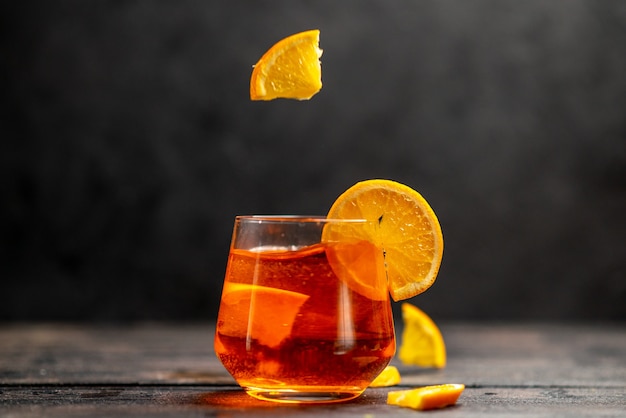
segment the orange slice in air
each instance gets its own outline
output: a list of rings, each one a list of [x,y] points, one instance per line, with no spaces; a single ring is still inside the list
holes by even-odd
[[[408,365],[414,365],[422,367],[444,368],[446,364],[446,350],[443,337],[438,327],[427,314],[418,308],[408,303],[403,303],[401,307],[404,327],[402,332],[401,343],[398,353],[398,357],[401,362]]]
[[[445,384],[439,385],[429,386],[406,390],[388,392],[387,404],[400,406],[420,410],[429,410],[447,407],[455,404],[465,387],[463,384]]]
[[[278,98],[284,98],[304,100],[310,99],[314,95],[322,88],[321,75],[321,67],[320,58],[323,52],[319,47],[319,30],[309,30],[292,35],[274,44],[260,59],[254,67],[250,82],[250,100],[272,100]]]
[[[338,197],[327,214],[327,218],[346,219],[364,219],[370,221],[366,229],[359,225],[328,225],[325,229],[323,239],[330,241],[356,241],[364,239],[373,243],[383,250],[389,291],[395,301],[407,299],[423,292],[429,288],[435,280],[440,266],[443,252],[443,238],[440,225],[434,212],[427,202],[418,192],[403,184],[391,180],[375,179],[360,182],[351,187]],[[347,280],[358,280],[359,275],[355,274]],[[359,287],[365,287],[367,283],[361,283]]]
[[[301,307],[310,296],[296,292],[256,285],[237,283],[226,283],[222,296],[223,312],[223,321],[219,326],[219,332],[224,335],[240,337],[247,337],[269,347],[274,348],[280,345],[291,333],[294,322]]]

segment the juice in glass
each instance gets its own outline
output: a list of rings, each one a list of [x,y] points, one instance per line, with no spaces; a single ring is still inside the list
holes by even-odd
[[[332,402],[356,398],[386,366],[395,353],[395,339],[391,307],[387,289],[382,251],[367,241],[334,242],[322,240],[324,227],[341,227],[341,223],[350,223],[350,228],[365,227],[367,221],[355,220],[348,221],[306,217],[237,217],[228,262],[215,336],[215,351],[224,366],[249,395],[262,399],[283,402]]]

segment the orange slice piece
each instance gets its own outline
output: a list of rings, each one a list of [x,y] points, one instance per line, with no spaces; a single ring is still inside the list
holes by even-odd
[[[223,319],[218,325],[218,330],[221,334],[230,336],[247,337],[269,347],[274,348],[280,345],[291,333],[294,322],[301,307],[309,297],[308,295],[286,290],[256,285],[237,283],[226,283],[222,298],[224,312]]]
[[[321,65],[320,58],[323,52],[319,47],[319,30],[309,30],[292,35],[274,44],[260,59],[254,66],[250,81],[250,100],[272,100],[278,98],[283,98],[307,100],[320,91],[322,86],[321,77]]]
[[[388,392],[387,404],[400,406],[420,410],[428,410],[442,408],[455,404],[465,387],[463,384],[445,384],[441,385],[429,386],[406,390]]]
[[[376,179],[358,182],[338,197],[329,210],[327,217],[339,219],[364,219],[370,221],[367,228],[348,225],[334,226],[325,229],[323,239],[339,241],[353,241],[364,239],[374,243],[384,251],[388,287],[392,297],[396,301],[407,299],[425,291],[433,284],[438,273],[443,253],[443,236],[439,222],[434,212],[427,202],[418,192],[403,184],[391,180]]]
[[[394,366],[387,366],[375,379],[369,386],[372,387],[387,387],[396,385],[400,383],[401,377],[398,369]]]
[[[428,367],[443,368],[446,364],[446,350],[443,337],[438,327],[428,315],[418,308],[408,303],[404,303],[401,305],[404,328],[402,332],[401,343],[398,353],[398,357],[402,363],[409,365],[416,365],[422,367]]]
[[[330,266],[337,277],[344,281],[352,290],[372,300],[384,301],[389,299],[383,255],[379,247],[368,241],[364,240],[353,242],[348,240],[341,242],[329,242],[331,229],[330,224],[325,227],[322,240],[327,243],[326,252]]]

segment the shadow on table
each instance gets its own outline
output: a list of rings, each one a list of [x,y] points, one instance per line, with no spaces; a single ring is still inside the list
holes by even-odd
[[[265,410],[274,415],[283,410],[287,412],[295,409],[300,410],[304,410],[314,408],[319,411],[321,409],[333,409],[339,405],[349,406],[370,405],[379,404],[387,395],[379,390],[369,389],[356,399],[344,402],[310,405],[300,404],[278,403],[258,400],[248,395],[241,389],[221,389],[215,391],[198,394],[188,397],[187,402],[196,406],[205,406],[215,408],[215,407],[233,410],[260,411]]]

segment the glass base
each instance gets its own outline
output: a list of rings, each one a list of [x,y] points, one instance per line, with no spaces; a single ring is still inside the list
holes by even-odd
[[[346,388],[339,388],[309,387],[285,389],[267,389],[246,387],[244,389],[248,395],[261,400],[284,403],[303,404],[309,404],[332,403],[343,402],[354,399],[361,395],[363,390],[359,389],[349,390],[343,390]]]

